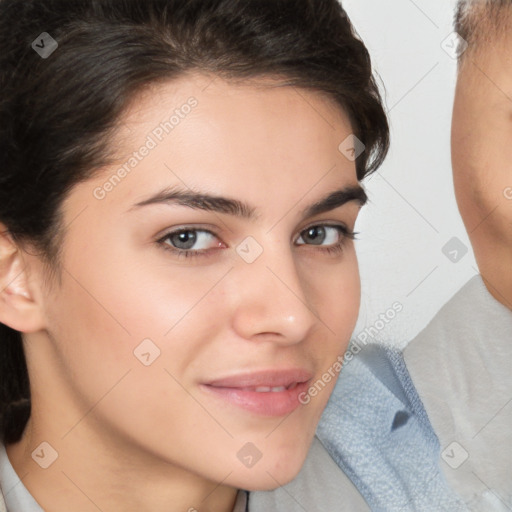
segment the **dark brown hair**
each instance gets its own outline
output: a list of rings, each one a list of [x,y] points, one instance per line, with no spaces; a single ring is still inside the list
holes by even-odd
[[[62,240],[61,205],[73,186],[92,177],[99,168],[110,162],[109,142],[120,118],[130,101],[148,84],[176,79],[188,71],[202,71],[227,79],[245,80],[261,77],[278,77],[283,84],[325,93],[349,115],[354,133],[365,144],[366,150],[356,161],[357,175],[360,180],[381,165],[388,149],[389,129],[367,50],[357,36],[340,3],[333,0],[0,0],[0,153],[3,157],[0,172],[0,219],[16,242],[36,248],[50,265],[56,265]],[[19,441],[30,415],[30,386],[20,333],[0,323],[0,433],[5,444]],[[45,59],[32,46],[44,31],[58,43],[57,49]]]

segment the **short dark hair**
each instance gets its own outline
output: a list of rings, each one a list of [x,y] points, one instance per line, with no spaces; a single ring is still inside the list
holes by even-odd
[[[496,41],[496,39],[503,36],[510,20],[509,19],[508,13],[504,13],[504,8],[508,8],[512,7],[512,0],[459,0],[456,9],[454,25],[455,30],[468,45],[469,54],[476,51],[487,43]],[[460,53],[459,61],[462,63],[465,53]]]
[[[349,116],[354,134],[363,142],[367,150],[355,161],[359,181],[379,167],[386,155],[389,143],[389,127],[367,49],[358,38],[339,0],[0,0],[0,153],[3,157],[0,172],[0,220],[18,243],[28,242],[50,262],[58,261],[63,231],[60,208],[65,197],[77,183],[90,179],[98,169],[110,163],[109,144],[119,119],[129,103],[149,84],[176,79],[194,70],[233,80],[247,80],[260,77],[277,77],[283,84],[318,91],[333,99]],[[20,440],[30,414],[30,386],[20,333],[0,324],[0,434],[6,444]],[[58,43],[56,51],[47,58],[41,58],[32,46],[44,31]]]

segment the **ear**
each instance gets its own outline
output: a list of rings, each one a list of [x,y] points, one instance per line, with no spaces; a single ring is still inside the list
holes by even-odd
[[[36,332],[44,328],[44,318],[42,314],[41,304],[34,300],[33,285],[30,281],[29,274],[28,255],[19,248],[4,225],[0,223],[0,322],[20,332],[27,333]]]

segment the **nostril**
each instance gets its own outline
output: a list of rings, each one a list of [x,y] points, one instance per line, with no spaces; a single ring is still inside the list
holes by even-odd
[[[403,411],[398,411],[395,416],[392,424],[391,431],[393,431],[405,425],[408,421],[410,417],[410,414],[406,411],[401,410]]]

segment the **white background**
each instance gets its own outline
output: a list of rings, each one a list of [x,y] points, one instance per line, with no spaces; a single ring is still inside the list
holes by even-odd
[[[467,235],[458,211],[453,189],[450,153],[450,128],[456,73],[456,60],[443,47],[443,41],[453,33],[454,0],[343,0],[343,4],[357,31],[369,49],[382,89],[391,124],[391,151],[385,163],[374,176],[364,182],[371,202],[361,212],[356,228],[360,233],[356,245],[359,258],[362,284],[361,312],[353,339],[369,326],[380,327],[369,339],[393,344],[402,347],[418,333],[453,294],[478,271]],[[454,236],[468,247],[468,253],[457,263],[452,263],[441,250]],[[383,328],[378,319],[397,301],[403,305],[403,310]]]

